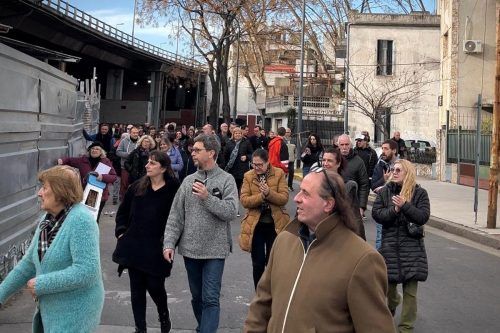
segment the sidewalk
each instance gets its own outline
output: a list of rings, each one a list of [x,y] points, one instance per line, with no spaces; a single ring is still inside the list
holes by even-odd
[[[431,205],[431,217],[428,223],[429,226],[454,234],[496,249],[500,249],[500,209],[497,213],[497,229],[487,229],[488,191],[480,189],[478,195],[478,206],[477,223],[475,223],[474,204],[474,188],[462,185],[454,184],[430,179],[423,177],[417,177],[417,183],[427,190]],[[299,181],[302,180],[302,170],[296,168],[294,178]],[[375,199],[375,195],[372,191],[369,198],[369,205],[371,205]]]

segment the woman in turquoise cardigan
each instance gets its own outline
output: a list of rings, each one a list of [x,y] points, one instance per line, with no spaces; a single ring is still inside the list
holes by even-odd
[[[0,304],[4,303],[12,294],[26,286],[37,304],[37,309],[33,322],[33,332],[56,333],[62,332],[87,333],[95,331],[100,321],[104,300],[104,292],[100,264],[98,225],[86,207],[80,203],[83,195],[81,183],[77,172],[69,166],[56,166],[40,173],[38,178],[42,185],[38,193],[42,209],[48,213],[36,229],[31,245],[23,258],[9,274],[0,286]]]

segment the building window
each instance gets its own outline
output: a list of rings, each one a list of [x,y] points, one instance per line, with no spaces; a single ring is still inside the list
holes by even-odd
[[[393,40],[377,40],[377,75],[393,75]]]

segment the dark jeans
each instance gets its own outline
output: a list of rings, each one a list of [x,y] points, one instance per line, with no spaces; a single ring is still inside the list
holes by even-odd
[[[222,276],[224,268],[225,259],[195,259],[184,257],[184,262],[188,277],[189,286],[192,296],[192,306],[194,314],[198,324],[196,331],[202,333],[216,333],[218,328],[220,313],[220,305],[219,301],[220,295]]]
[[[142,271],[131,268],[128,269],[130,281],[131,301],[135,324],[136,327],[142,330],[146,330],[146,292],[147,290],[155,303],[159,314],[164,313],[168,311],[167,294],[165,288],[165,278],[150,275]]]
[[[293,188],[294,172],[294,165],[295,161],[290,161],[288,164],[288,186],[289,188]]]
[[[257,223],[253,235],[251,252],[251,256],[253,268],[253,277],[254,283],[255,289],[264,271],[268,261],[272,246],[277,235],[275,229],[274,223]]]
[[[235,177],[236,186],[237,184],[238,197],[240,196],[241,192],[242,185],[243,183],[243,179],[238,179],[240,178],[236,179]]]

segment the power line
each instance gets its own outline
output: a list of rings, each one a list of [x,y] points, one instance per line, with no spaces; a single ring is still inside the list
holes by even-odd
[[[431,61],[427,62],[409,63],[393,63],[390,65],[395,66],[408,66],[417,65],[436,64],[440,64],[440,61]],[[350,62],[349,67],[371,67],[382,66],[379,64],[354,64],[351,63]]]

